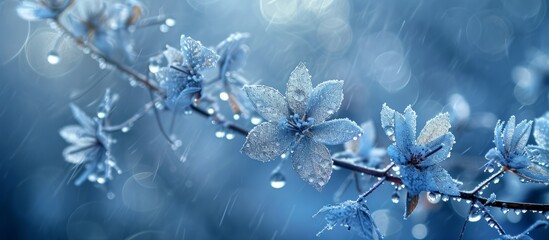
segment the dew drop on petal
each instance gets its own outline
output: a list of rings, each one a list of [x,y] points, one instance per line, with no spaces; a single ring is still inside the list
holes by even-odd
[[[428,192],[427,194],[427,198],[430,203],[435,204],[439,203],[441,199],[441,198],[440,194],[435,193],[431,192]]]
[[[286,182],[285,176],[279,171],[275,171],[277,172],[272,173],[270,180],[271,187],[276,188],[274,189],[279,189],[285,186]]]

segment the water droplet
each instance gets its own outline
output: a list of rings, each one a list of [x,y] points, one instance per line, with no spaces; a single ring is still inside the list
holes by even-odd
[[[106,195],[109,200],[111,200],[115,198],[115,194],[112,192],[108,192],[107,195]]]
[[[493,173],[494,171],[494,166],[492,164],[488,164],[486,167],[485,171],[490,172],[488,173]]]
[[[440,194],[435,193],[431,192],[428,192],[427,194],[427,198],[429,202],[433,204],[437,204],[441,199],[441,198]]]
[[[106,113],[104,111],[101,111],[97,112],[97,117],[100,119],[102,119],[106,117]]]
[[[104,184],[106,181],[106,179],[102,177],[100,177],[96,179],[97,183],[102,184]]]
[[[152,73],[156,73],[160,70],[160,66],[158,65],[158,61],[156,60],[151,60],[148,67],[150,72]]]
[[[522,209],[521,211],[522,213],[526,213],[528,211],[526,209]]]
[[[508,208],[503,208],[500,210],[504,213],[502,214],[506,214],[510,211],[509,210]]]
[[[52,50],[48,53],[47,58],[47,60],[49,64],[55,65],[59,63],[60,61],[60,57],[57,51],[56,50]]]
[[[121,131],[124,133],[130,132],[129,131],[131,128],[128,126],[125,126],[121,128]]]
[[[547,211],[543,213],[544,217],[548,220],[549,220],[549,211]]]
[[[217,138],[221,138],[225,137],[225,131],[221,130],[219,130],[215,132],[215,135]]]
[[[88,175],[88,180],[92,182],[95,182],[97,180],[97,176],[95,174],[92,174]]]
[[[215,109],[210,107],[210,108],[207,109],[207,113],[211,115],[215,113]]]
[[[442,194],[441,199],[443,202],[446,202],[451,198],[447,195],[443,195]]]
[[[227,140],[231,140],[235,138],[235,137],[234,133],[229,132],[225,134],[225,137]]]
[[[220,92],[219,97],[222,101],[228,101],[229,99],[229,94],[226,92]]]
[[[521,211],[520,209],[515,209],[514,211],[516,215],[520,215]]]
[[[251,119],[251,123],[255,125],[256,125],[260,124],[262,120],[260,119],[262,118],[256,117],[252,117]]]
[[[498,184],[500,182],[500,178],[495,178],[493,181],[494,184]]]
[[[482,216],[482,213],[479,211],[475,209],[474,208],[470,214],[469,213],[468,221],[472,222],[476,222],[480,220]]]
[[[395,202],[395,204],[399,202],[400,198],[400,196],[399,196],[398,192],[395,191],[392,195],[391,199],[394,204]]]
[[[234,120],[239,120],[240,118],[240,114],[234,114],[233,117]]]
[[[275,171],[277,172],[272,173],[270,180],[271,187],[276,188],[274,189],[279,189],[285,186],[286,182],[285,176],[279,171]]]
[[[171,27],[175,26],[176,22],[173,18],[167,18],[165,21],[165,25],[169,27]]]
[[[169,30],[169,26],[165,24],[161,24],[163,25],[160,25],[160,31],[164,33],[168,32]]]
[[[292,96],[293,96],[293,97],[296,101],[300,101],[300,102],[305,100],[305,92],[301,90],[297,90],[297,92],[296,90]]]

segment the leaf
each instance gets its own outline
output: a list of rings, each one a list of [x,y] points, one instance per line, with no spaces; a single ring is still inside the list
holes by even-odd
[[[395,124],[394,133],[396,141],[395,142],[396,146],[403,152],[405,156],[409,157],[412,149],[415,144],[415,139],[414,130],[412,129],[408,119],[405,119],[403,115],[399,113],[395,113],[395,117],[394,120]]]
[[[395,123],[394,122],[395,114],[395,110],[391,109],[385,102],[382,107],[381,114],[381,121],[382,127],[385,133],[389,138],[393,138],[394,136]]]
[[[319,124],[325,121],[325,120],[336,112],[337,112],[343,100],[343,80],[329,80],[319,84],[319,85],[315,87],[312,93],[308,102],[307,109],[307,116],[310,118],[314,118],[315,124]]]
[[[254,128],[250,131],[242,148],[241,152],[247,155],[251,158],[262,161],[270,161],[284,153],[294,141],[295,137],[293,133],[284,128],[277,123],[268,122],[264,122]]]
[[[314,141],[314,140],[308,137],[303,137],[296,145],[291,155],[292,161],[292,165],[301,178],[313,186],[320,192],[330,178],[332,170],[332,162],[330,154],[327,148],[323,145]]]
[[[254,106],[257,112],[264,118],[269,121],[278,122],[281,118],[285,118],[290,115],[286,101],[280,92],[273,88],[267,86],[259,85],[248,85],[243,87],[248,96],[251,102]]]
[[[187,37],[182,34],[180,40],[181,50],[185,59],[185,64],[191,66],[194,71],[199,72],[205,69],[214,67],[217,62],[219,57],[213,50],[203,46],[200,41],[195,40],[191,37]]]
[[[383,237],[370,214],[368,209],[364,202],[360,202],[349,200],[335,205],[323,206],[313,217],[317,216],[319,214],[324,214],[327,225],[316,235],[319,236],[324,230],[331,230],[334,226],[342,225],[355,233],[360,237],[364,239],[382,239]]]
[[[168,63],[168,66],[177,65],[182,65],[184,62],[184,57],[181,52],[177,49],[168,45],[166,45],[166,50],[163,51],[163,54],[166,59]]]
[[[512,144],[513,135],[515,130],[515,117],[514,115],[510,117],[503,131],[503,143],[505,148],[507,152],[511,152],[511,151],[514,146]]]
[[[425,144],[447,133],[451,126],[450,124],[449,113],[442,113],[444,114],[439,114],[435,117],[429,120],[421,131],[417,140],[417,144]]]
[[[431,166],[438,163],[443,161],[448,158],[452,149],[455,139],[454,135],[449,132],[431,141],[425,145],[428,147],[430,156],[421,162],[416,165],[418,166],[426,167]]]
[[[96,142],[95,137],[94,138],[95,133],[88,131],[90,130],[85,129],[78,125],[70,125],[62,128],[59,132],[62,137],[68,142],[72,144],[86,145],[89,144]]]
[[[513,148],[519,149],[523,149],[526,145],[529,139],[531,131],[532,121],[528,121],[524,120],[517,125],[516,126],[513,136],[511,145],[512,144]]]
[[[425,174],[427,182],[427,187],[426,191],[435,191],[443,194],[454,195],[459,195],[460,193],[458,186],[460,183],[453,179],[444,168],[435,165],[435,166],[430,167],[425,170]]]
[[[313,133],[313,139],[318,142],[325,144],[332,145],[341,144],[346,142],[354,138],[359,136],[362,132],[359,126],[354,122],[346,118],[344,119],[336,119],[332,120],[316,125],[311,128],[311,132]]]
[[[309,74],[305,64],[301,62],[292,72],[288,81],[287,86],[286,96],[289,106],[295,114],[303,115],[306,113],[307,103],[309,100],[309,96],[313,90],[311,79],[311,75]]]
[[[543,118],[537,118],[535,121],[534,133],[533,133],[535,140],[538,145],[543,147],[549,149],[549,119],[545,117],[541,117]]]
[[[404,217],[405,218],[407,218],[415,209],[418,203],[419,199],[419,195],[411,195],[408,191],[406,199],[406,211]]]
[[[516,169],[515,169],[514,173],[528,180],[540,183],[549,183],[549,170],[547,167],[541,166],[537,164],[532,162],[526,168]]]
[[[81,126],[90,131],[93,131],[95,128],[95,121],[87,115],[77,106],[71,103],[70,106],[71,109],[74,117]]]

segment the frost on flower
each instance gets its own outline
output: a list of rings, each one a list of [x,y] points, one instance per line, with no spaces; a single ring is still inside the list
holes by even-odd
[[[35,21],[47,19],[52,19],[56,18],[70,6],[74,3],[74,0],[25,0],[20,3],[16,9],[19,16],[24,19],[30,21]]]
[[[534,138],[537,145],[530,145],[526,147],[530,160],[531,160],[527,167],[519,169],[516,169],[516,173],[521,176],[532,181],[547,183],[549,182],[549,113],[546,113],[544,116],[535,120],[534,131]]]
[[[86,180],[100,184],[105,183],[113,178],[112,173],[114,171],[120,174],[120,169],[118,168],[114,159],[111,155],[110,150],[113,139],[103,130],[113,106],[117,99],[117,95],[111,96],[108,90],[105,97],[99,108],[97,117],[91,118],[75,105],[71,104],[71,109],[73,114],[79,125],[71,125],[64,127],[60,130],[60,135],[71,145],[64,149],[63,156],[67,162],[77,165],[75,169],[81,172],[75,181],[75,185],[80,185]]]
[[[232,110],[236,114],[242,115],[245,117],[249,117],[251,108],[253,108],[242,88],[244,85],[248,84],[248,80],[243,76],[241,74],[242,68],[245,64],[248,56],[249,48],[244,42],[251,36],[247,33],[237,33],[232,34],[226,39],[217,45],[215,50],[220,57],[218,64],[218,76],[214,79],[207,83],[209,87],[207,89],[211,99],[215,99],[217,95],[223,101],[228,101]]]
[[[327,225],[316,235],[319,236],[324,230],[330,230],[335,226],[340,225],[345,227],[357,234],[364,239],[381,239],[383,238],[370,214],[365,202],[349,200],[336,205],[323,206],[313,217],[319,214],[324,214]]]
[[[419,193],[423,191],[438,192],[442,194],[459,195],[458,182],[449,175],[446,170],[436,164],[448,158],[454,142],[454,136],[449,130],[450,126],[450,122],[448,113],[439,114],[434,118],[428,121],[416,140],[416,114],[409,105],[402,114],[397,112],[384,104],[381,113],[381,120],[383,129],[387,135],[394,143],[388,147],[387,152],[393,162],[400,167],[401,178],[407,190],[406,218],[412,213],[418,203]]]
[[[132,0],[128,0],[123,3],[117,3],[101,1],[84,1],[78,4],[76,8],[76,14],[69,15],[67,19],[68,27],[76,37],[91,44],[101,52],[109,57],[121,58],[130,61],[134,61],[135,57],[131,35],[141,17],[142,7],[138,1]]]
[[[377,168],[383,161],[382,157],[386,155],[386,150],[383,148],[376,148],[375,143],[376,133],[374,125],[372,121],[368,121],[361,124],[360,128],[361,127],[363,131],[363,135],[356,140],[352,140],[345,143],[345,151],[333,154],[333,157],[337,159],[349,161],[353,163],[363,165],[368,167]]]
[[[544,117],[536,119],[536,125],[534,131],[534,135],[537,145],[531,145],[527,147],[527,143],[530,135],[532,125],[532,121],[523,120],[519,124],[515,124],[515,117],[511,116],[508,122],[498,121],[494,130],[494,141],[495,147],[489,150],[485,157],[489,162],[486,164],[498,164],[522,177],[533,181],[546,182],[549,180],[549,173],[547,169],[547,160],[549,144],[547,142],[549,130],[548,120]]]
[[[541,228],[546,228],[549,226],[549,222],[541,220],[538,220],[528,228],[522,233],[515,236],[508,235],[504,235],[496,239],[499,240],[532,240],[534,239],[527,235],[532,231]]]
[[[268,86],[258,85],[245,86],[244,89],[257,112],[268,121],[257,126],[250,131],[241,151],[250,157],[262,161],[270,161],[289,150],[293,167],[303,179],[320,191],[330,178],[333,163],[328,149],[324,144],[332,145],[344,143],[361,134],[361,130],[356,123],[348,119],[325,120],[338,110],[343,99],[343,80],[331,80],[323,82],[313,89],[311,79],[305,64],[300,63],[291,74],[287,85],[286,98],[277,90]]]
[[[171,109],[175,111],[187,111],[190,105],[201,98],[203,76],[202,72],[207,69],[214,67],[220,57],[212,50],[204,46],[198,41],[186,36],[181,35],[180,50],[167,46],[167,50],[164,51],[164,55],[168,62],[168,66],[160,68],[156,75],[161,87],[166,91],[166,97],[165,104]]]

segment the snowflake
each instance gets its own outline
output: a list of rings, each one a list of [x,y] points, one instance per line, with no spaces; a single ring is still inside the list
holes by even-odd
[[[37,21],[47,19],[53,19],[57,17],[74,3],[74,0],[44,0],[30,1],[26,0],[21,2],[18,6],[16,10],[19,16],[24,19],[30,21]]]
[[[71,145],[64,149],[63,156],[67,162],[77,165],[76,170],[78,171],[83,166],[83,171],[75,181],[75,185],[80,185],[86,180],[100,184],[105,183],[113,178],[112,173],[114,169],[120,175],[120,170],[110,152],[111,146],[114,140],[103,130],[107,121],[114,104],[117,99],[117,95],[111,96],[108,89],[104,99],[100,105],[97,117],[91,118],[75,105],[71,104],[71,109],[74,117],[80,125],[71,125],[64,127],[60,130],[60,135]]]
[[[335,205],[323,206],[313,217],[317,216],[319,214],[325,214],[325,218],[327,225],[316,235],[319,236],[324,231],[333,229],[334,226],[341,225],[354,232],[364,239],[382,239],[383,237],[370,214],[365,202],[349,200]]]
[[[201,98],[202,84],[203,78],[202,71],[214,67],[219,57],[215,52],[210,49],[205,47],[198,41],[186,36],[181,35],[181,50],[179,51],[172,47],[168,46],[164,54],[168,62],[168,66],[160,69],[156,75],[161,87],[166,91],[167,97],[165,101],[166,105],[171,109],[175,111],[184,111],[188,110],[189,106]]]
[[[343,81],[337,80],[325,81],[313,89],[310,76],[304,63],[300,63],[291,74],[287,85],[286,98],[275,89],[267,86],[257,85],[244,86],[244,88],[257,112],[268,121],[257,126],[251,130],[241,151],[250,157],[262,161],[270,161],[285,152],[290,150],[293,167],[303,179],[320,191],[330,178],[333,163],[329,151],[324,144],[334,145],[343,143],[360,135],[361,131],[357,124],[347,118],[324,121],[338,110],[343,99]]]
[[[436,164],[450,157],[450,152],[454,143],[454,137],[452,133],[448,131],[450,127],[450,122],[448,113],[439,114],[434,118],[428,121],[416,140],[416,114],[409,105],[405,110],[403,115],[384,104],[381,113],[381,118],[382,126],[385,132],[394,143],[388,147],[387,152],[393,162],[400,167],[401,178],[407,189],[407,207],[405,217],[409,216],[415,208],[417,204],[420,192],[424,191],[437,192],[444,194],[455,195],[460,195],[458,187],[460,183],[452,178],[445,169]]]

